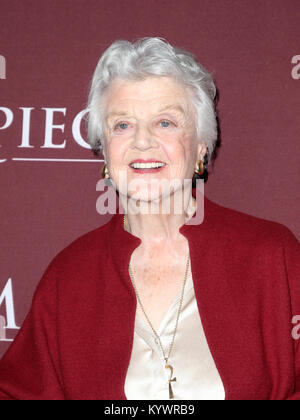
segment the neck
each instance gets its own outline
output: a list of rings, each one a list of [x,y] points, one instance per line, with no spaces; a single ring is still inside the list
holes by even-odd
[[[119,196],[122,204],[127,210],[125,217],[125,224],[124,229],[133,235],[140,238],[145,246],[158,246],[161,243],[171,243],[179,237],[179,228],[184,224],[192,217],[196,210],[196,201],[192,195],[192,191],[188,190],[182,193],[177,191],[170,195],[154,201],[140,201],[138,207],[135,202],[126,197],[126,208],[124,205],[124,197]],[[162,211],[167,208],[170,211]],[[139,212],[134,211],[139,208]]]

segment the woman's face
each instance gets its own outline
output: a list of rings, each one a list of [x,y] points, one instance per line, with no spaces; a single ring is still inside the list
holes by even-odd
[[[206,151],[204,143],[200,144],[196,137],[195,117],[188,89],[169,77],[150,77],[141,81],[126,81],[118,79],[114,80],[105,95],[104,131],[105,137],[103,152],[107,164],[110,177],[114,182],[118,191],[126,194],[121,178],[126,180],[127,195],[143,200],[152,200],[159,197],[176,178],[184,186],[184,179],[192,179],[196,162],[200,157],[200,153],[204,156]],[[150,162],[160,164],[159,168],[146,168],[141,164]],[[159,182],[163,187],[156,190],[152,186]],[[134,161],[138,166],[133,166]]]

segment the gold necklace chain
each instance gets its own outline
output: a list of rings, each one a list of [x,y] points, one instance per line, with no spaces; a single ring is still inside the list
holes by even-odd
[[[141,301],[134,279],[133,272],[129,261],[129,272],[136,295],[140,306],[150,326],[160,345],[165,362],[165,368],[170,369],[169,390],[169,395],[170,399],[175,398],[172,390],[171,383],[177,380],[176,378],[172,378],[173,374],[173,367],[167,363],[168,361],[174,345],[176,333],[177,333],[179,317],[182,309],[183,300],[184,296],[184,292],[187,280],[188,274],[190,257],[188,253],[184,282],[182,289],[176,321],[176,323],[172,341],[169,348],[168,356],[166,357],[160,338],[153,326],[149,318],[146,313]],[[124,217],[124,228],[125,230],[125,214]]]

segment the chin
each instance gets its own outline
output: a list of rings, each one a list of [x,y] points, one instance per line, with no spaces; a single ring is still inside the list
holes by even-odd
[[[146,188],[138,191],[128,191],[128,197],[136,201],[146,202],[150,203],[151,202],[160,201],[163,197],[163,195],[161,191],[152,191],[151,188]]]

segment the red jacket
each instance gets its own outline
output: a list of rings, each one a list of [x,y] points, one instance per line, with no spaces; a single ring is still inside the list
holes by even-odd
[[[284,226],[219,206],[205,198],[205,219],[201,225],[183,225],[179,230],[188,239],[190,250],[193,277],[197,302],[207,340],[225,389],[227,399],[273,400],[300,399],[300,340],[292,339],[292,317],[300,314],[300,246],[294,235]],[[123,229],[122,214],[117,214],[105,225],[79,238],[56,256],[47,269],[36,291],[31,309],[16,339],[0,363],[0,399],[103,399],[114,400],[125,399],[124,386],[133,340],[136,300],[128,272],[128,265],[131,253],[142,241]]]

